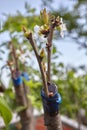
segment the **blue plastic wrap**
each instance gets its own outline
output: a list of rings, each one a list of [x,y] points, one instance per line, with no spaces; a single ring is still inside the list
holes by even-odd
[[[29,76],[27,72],[23,72],[21,75],[28,81],[29,81]]]
[[[43,104],[44,111],[50,114],[50,115],[54,114],[59,111],[59,106],[62,101],[61,95],[57,92],[57,90],[55,86],[55,84],[50,84],[52,85],[48,86],[48,90],[52,90],[50,91],[51,93],[53,89],[54,91],[54,93],[52,97],[47,97],[42,89],[41,93]],[[50,86],[51,86],[51,87],[50,88]]]
[[[23,83],[22,78],[21,76],[16,77],[18,78],[13,78],[13,82],[15,86],[18,86]]]
[[[41,94],[43,102],[44,111],[50,113],[54,113],[58,111],[59,109],[59,104],[60,104],[62,100],[61,101],[61,97],[59,93],[56,93],[54,96],[50,97],[46,97],[46,96],[42,90]]]

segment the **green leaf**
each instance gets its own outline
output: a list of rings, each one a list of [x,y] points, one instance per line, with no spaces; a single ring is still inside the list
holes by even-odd
[[[5,90],[4,95],[9,96],[10,99],[15,99],[15,95],[11,88],[9,88]],[[11,83],[11,85],[12,85],[12,84]]]
[[[53,46],[52,54],[53,53],[54,55],[57,51],[57,50],[56,46]]]
[[[26,106],[20,106],[16,108],[16,112],[18,113],[26,109],[28,107]]]
[[[61,61],[58,66],[62,68],[64,68],[64,65]]]
[[[30,81],[28,81],[24,78],[22,78],[24,83],[26,86],[30,86]]]
[[[27,96],[32,102],[33,107],[35,105],[35,101],[36,101],[34,96],[32,95],[27,95]]]
[[[12,114],[11,111],[6,102],[1,96],[0,99],[0,115],[2,116],[5,123],[7,126],[9,124],[12,118]]]

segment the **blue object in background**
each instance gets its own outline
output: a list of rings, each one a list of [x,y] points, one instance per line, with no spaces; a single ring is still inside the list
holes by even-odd
[[[29,80],[29,76],[27,72],[24,72],[20,75],[23,76],[28,82]]]
[[[43,103],[44,111],[50,114],[51,115],[56,113],[57,111],[58,113],[60,103],[62,102],[62,99],[59,93],[57,92],[53,95],[55,96],[49,97],[47,97],[42,89],[41,94]]]
[[[18,86],[23,83],[21,75],[16,78],[13,78],[13,82],[15,86]]]
[[[18,86],[23,83],[22,77],[23,77],[28,81],[29,81],[29,77],[27,72],[23,72],[21,75],[19,72],[16,72],[14,78],[13,77],[13,82],[15,86]]]

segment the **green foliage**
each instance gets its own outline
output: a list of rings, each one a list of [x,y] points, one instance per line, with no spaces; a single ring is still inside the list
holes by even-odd
[[[6,125],[8,125],[12,118],[12,114],[11,111],[6,102],[1,96],[0,98],[0,114],[3,118]]]
[[[3,26],[3,28],[2,32],[6,31],[7,29],[11,34],[15,32],[18,33],[22,32],[22,27],[25,26],[30,29],[33,30],[33,26],[34,27],[36,23],[39,24],[40,24],[39,16],[34,14],[33,13],[32,11],[32,15],[28,16],[24,16],[20,13],[21,14],[17,13],[15,16],[7,15],[7,19]]]
[[[11,109],[11,110],[15,111],[15,110],[17,106],[15,98],[15,94],[12,89],[12,87],[13,87],[11,83],[10,82],[11,86],[11,89],[9,86],[9,88],[5,90],[3,98],[4,98],[4,99],[8,104]]]
[[[87,101],[87,93],[86,82],[87,78],[86,74],[85,76],[80,76],[76,77],[75,75],[77,74],[73,71],[71,70],[67,72],[66,77],[65,79],[60,80],[60,79],[57,81],[56,82],[59,86],[59,91],[61,92],[62,96],[63,100],[62,98],[61,111],[66,115],[70,117],[77,118],[77,114],[79,110],[80,109],[82,108],[87,111],[87,105],[86,107]]]
[[[27,95],[29,99],[31,99],[32,104],[35,108],[40,109],[42,108],[41,102],[41,98],[40,94],[42,86],[41,82],[35,81],[36,80],[32,81],[33,80],[27,81],[23,78],[24,84],[25,82],[26,87],[29,87],[30,91],[30,93],[31,94]]]
[[[16,106],[15,112],[19,113],[20,112],[26,109],[28,107],[24,106],[18,106],[17,108]]]

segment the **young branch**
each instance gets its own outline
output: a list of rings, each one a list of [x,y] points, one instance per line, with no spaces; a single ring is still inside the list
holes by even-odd
[[[54,29],[51,25],[50,27],[49,31],[50,30],[47,41],[49,42],[46,44],[47,50],[48,55],[47,53],[48,68],[47,73],[49,83],[51,80],[51,73],[50,75],[51,69],[51,57],[52,47],[52,43],[53,31]]]
[[[18,60],[15,53],[15,50],[14,45],[12,49],[14,50],[12,50],[14,59],[15,65],[16,70],[18,70]]]
[[[15,49],[15,48],[12,42],[11,41],[9,42],[11,50],[12,58],[15,64],[15,69],[18,70],[18,60],[16,56]]]
[[[42,59],[41,61],[40,57],[38,53],[38,49],[36,44],[33,39],[32,34],[32,32],[29,36],[28,40],[29,40],[34,51],[39,65],[42,77],[43,84],[44,86],[44,90],[47,96],[48,96],[48,88],[47,83],[46,76],[44,72],[42,64]]]

